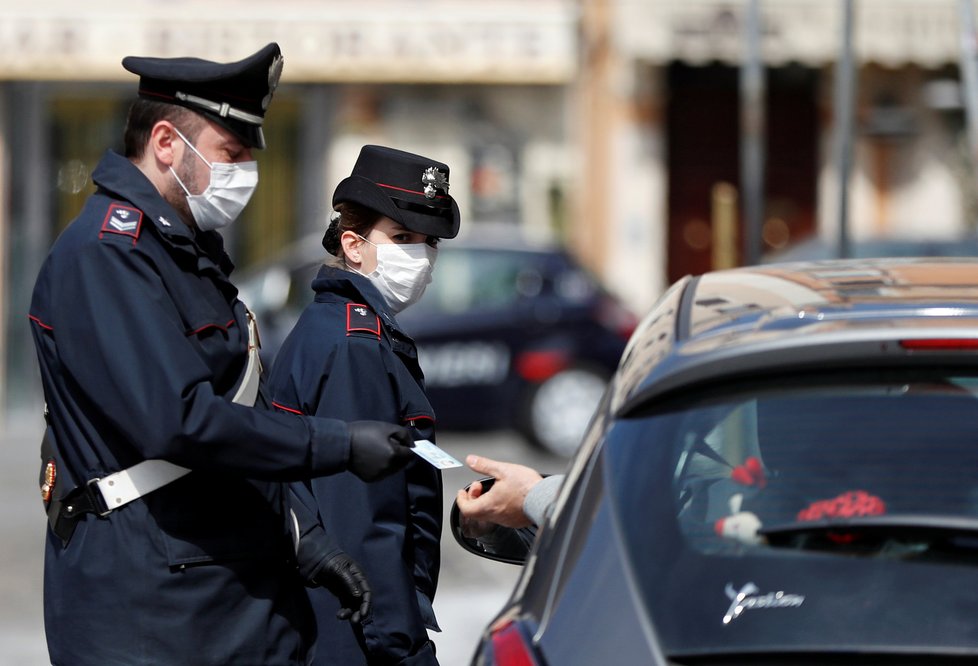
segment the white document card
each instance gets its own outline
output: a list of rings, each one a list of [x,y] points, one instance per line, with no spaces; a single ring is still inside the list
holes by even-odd
[[[428,440],[415,440],[413,451],[422,458],[438,469],[445,469],[457,467],[461,467],[463,463],[459,461],[443,450]]]

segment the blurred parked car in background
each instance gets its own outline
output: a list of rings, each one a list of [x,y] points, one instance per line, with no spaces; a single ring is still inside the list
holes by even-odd
[[[464,238],[440,243],[434,278],[421,301],[398,315],[399,322],[417,342],[427,390],[440,428],[452,430],[516,429],[532,443],[564,457],[574,452],[638,319],[613,297],[564,250],[555,245],[530,242],[513,227],[502,229],[473,230]],[[270,264],[249,272],[239,279],[243,300],[254,310],[261,326],[264,361],[269,362],[312,295],[310,284],[326,254],[317,237],[307,239]]]
[[[978,236],[972,233],[958,238],[887,237],[862,239],[850,242],[850,258],[912,257],[967,257],[978,256]],[[820,237],[811,237],[800,241],[781,250],[770,252],[763,257],[761,263],[782,263],[796,261],[812,261],[838,258],[836,245],[828,240]]]
[[[569,471],[550,518],[540,527],[528,556],[524,540],[495,538],[494,555],[461,533],[454,509],[451,529],[463,546],[483,556],[527,562],[511,600],[488,629],[472,663],[478,666],[631,664],[708,665],[777,664],[975,664],[978,651],[978,427],[978,260],[887,259],[797,263],[722,271],[679,280],[640,324]]]

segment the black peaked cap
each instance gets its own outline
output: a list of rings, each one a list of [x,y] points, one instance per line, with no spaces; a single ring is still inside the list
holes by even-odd
[[[454,238],[459,230],[460,216],[457,204],[449,194],[449,167],[443,163],[420,155],[382,146],[364,145],[350,176],[339,183],[331,200],[334,207],[341,202],[352,202],[360,204],[398,222],[410,231],[441,238]]]
[[[266,148],[261,125],[281,75],[283,60],[278,43],[271,43],[254,54],[237,62],[221,63],[190,57],[165,58],[127,56],[121,62],[125,69],[140,76],[138,95],[143,98],[179,105],[194,110],[231,131],[247,145],[254,148]]]

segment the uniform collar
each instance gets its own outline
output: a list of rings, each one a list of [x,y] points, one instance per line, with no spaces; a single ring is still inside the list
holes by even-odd
[[[193,242],[194,236],[192,231],[183,221],[175,209],[166,202],[152,183],[130,160],[111,150],[106,152],[93,173],[92,177],[96,185],[127,200],[144,213],[153,223],[160,233],[176,244]]]
[[[200,271],[215,269],[227,275],[235,268],[223,248],[223,238],[216,232],[194,232],[183,220],[178,213],[162,196],[141,170],[125,157],[114,151],[108,150],[91,176],[97,186],[130,202],[152,222],[162,240],[178,251],[188,252],[196,257]]]
[[[400,331],[393,313],[389,308],[384,298],[369,279],[355,272],[329,265],[324,265],[312,283],[312,287],[318,296],[331,294],[340,296],[356,302],[364,303],[380,316],[388,326]]]

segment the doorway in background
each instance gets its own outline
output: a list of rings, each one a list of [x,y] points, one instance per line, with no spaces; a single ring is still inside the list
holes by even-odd
[[[668,67],[667,76],[669,95],[667,112],[668,160],[668,278],[670,283],[688,274],[699,274],[713,269],[713,194],[717,185],[726,184],[740,188],[740,147],[739,68],[717,64],[699,67],[674,62]],[[800,65],[766,69],[765,197],[763,232],[764,252],[783,247],[813,233],[815,228],[818,130],[817,95],[818,72]],[[737,264],[742,256],[743,226],[738,203],[733,244],[737,251]]]

